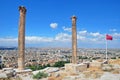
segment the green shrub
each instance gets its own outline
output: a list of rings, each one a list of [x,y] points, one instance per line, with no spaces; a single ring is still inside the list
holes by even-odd
[[[33,78],[36,79],[46,78],[48,75],[48,74],[43,72],[39,72],[35,75],[33,75]]]
[[[79,59],[88,59],[88,57],[86,56],[79,56]]]
[[[39,70],[43,69],[47,67],[51,67],[50,64],[45,65],[41,66],[43,65],[37,65],[27,66],[28,69],[29,67],[32,71]]]
[[[116,59],[116,57],[112,57],[111,59]]]
[[[54,67],[64,67],[65,62],[66,63],[71,63],[68,61],[60,61],[56,62],[53,66]]]

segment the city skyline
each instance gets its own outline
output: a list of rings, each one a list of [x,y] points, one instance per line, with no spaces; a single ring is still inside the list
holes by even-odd
[[[1,17],[0,22],[1,29],[0,30],[0,46],[17,46],[18,44],[18,30],[19,14],[18,7],[22,5],[26,7],[27,11],[26,16],[26,48],[27,46],[34,47],[70,47],[72,46],[71,39],[71,31],[72,25],[71,18],[74,14],[77,18],[77,24],[76,22],[77,28],[77,46],[83,48],[105,48],[105,35],[108,34],[112,36],[113,40],[112,41],[108,41],[108,48],[120,48],[120,29],[119,31],[120,23],[120,13],[119,8],[120,10],[119,0],[108,0],[110,1],[104,0],[98,0],[100,1],[92,0],[84,0],[78,1],[80,0],[73,1],[75,0],[68,1],[70,0],[64,0],[56,1],[54,0],[50,1],[46,0],[36,1],[19,1],[15,0],[13,1],[1,0],[0,2],[1,8],[0,6],[1,11],[0,16]]]

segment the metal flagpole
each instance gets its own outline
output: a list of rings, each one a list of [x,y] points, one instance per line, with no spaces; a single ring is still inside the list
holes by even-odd
[[[108,58],[107,51],[107,38],[106,40],[106,62]]]

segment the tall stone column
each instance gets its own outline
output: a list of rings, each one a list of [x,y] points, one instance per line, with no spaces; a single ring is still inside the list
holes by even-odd
[[[20,15],[19,25],[19,29],[18,42],[18,70],[24,70],[24,61],[25,59],[24,60],[25,56],[24,58],[25,53],[24,55],[25,51],[25,18],[26,12],[26,8],[22,6],[19,7]]]
[[[75,64],[77,63],[77,39],[76,26],[76,18],[77,20],[76,16],[72,16],[72,63]]]

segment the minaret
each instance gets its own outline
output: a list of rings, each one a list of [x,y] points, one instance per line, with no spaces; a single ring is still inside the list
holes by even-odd
[[[25,67],[24,62],[24,61],[25,59],[24,60],[25,56],[24,58],[25,53],[24,55],[25,51],[25,18],[26,12],[26,8],[22,6],[19,7],[20,15],[19,25],[19,29],[18,42],[18,70],[24,70],[24,65]]]
[[[72,63],[75,64],[77,63],[77,39],[76,26],[76,18],[77,20],[76,16],[72,16]]]

